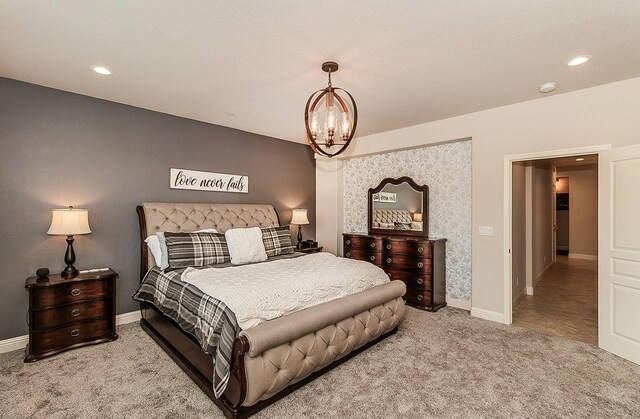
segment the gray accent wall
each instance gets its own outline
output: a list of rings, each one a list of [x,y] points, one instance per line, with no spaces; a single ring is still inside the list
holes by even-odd
[[[2,268],[0,279],[0,340],[25,334],[28,330],[25,318],[28,310],[28,294],[23,281],[39,267],[47,267],[56,274],[64,268],[65,236],[46,236],[51,219],[51,209],[70,206],[88,209],[92,235],[76,236],[77,269],[112,267],[121,275],[118,281],[117,313],[135,311],[138,306],[131,298],[139,283],[139,232],[135,206],[144,201],[235,203],[269,203],[276,207],[282,224],[289,224],[292,208],[303,207],[309,210],[310,225],[302,227],[305,238],[315,238],[315,161],[308,146],[44,87],[0,77],[0,261]],[[245,175],[249,176],[249,194],[177,190],[169,189],[169,171],[170,167]],[[295,123],[299,115],[291,115]]]

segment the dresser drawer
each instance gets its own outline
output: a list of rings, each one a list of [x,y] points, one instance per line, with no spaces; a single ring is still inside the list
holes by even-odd
[[[382,250],[383,241],[381,238],[361,236],[349,236],[344,236],[344,248],[345,252],[349,249],[364,249],[368,250],[381,252]]]
[[[424,273],[420,273],[408,271],[385,268],[385,271],[391,280],[400,280],[404,282],[408,287],[416,289],[427,290],[432,290],[432,279],[431,274]]]
[[[41,332],[36,332],[32,333],[32,339],[29,344],[32,353],[42,353],[50,350],[104,337],[109,337],[114,334],[112,318],[111,319],[99,320],[73,323],[59,328]]]
[[[381,252],[373,252],[360,249],[350,249],[346,250],[344,256],[347,258],[358,260],[367,261],[372,263],[378,266],[382,266],[382,261],[383,257]]]
[[[400,269],[423,273],[432,273],[432,260],[428,258],[409,256],[410,255],[394,254],[392,255],[387,253],[384,257],[383,266],[394,269]]]
[[[34,331],[42,330],[55,327],[69,323],[98,318],[111,318],[113,304],[112,299],[99,300],[75,303],[55,308],[33,311],[30,320]]]
[[[37,309],[61,305],[78,301],[93,299],[104,297],[112,295],[112,280],[97,280],[78,283],[73,283],[47,287],[38,288],[33,290],[33,308]]]
[[[406,293],[404,297],[407,302],[414,305],[419,306],[432,307],[432,294],[430,291],[422,290],[418,290],[407,288]]]
[[[395,254],[406,254],[431,258],[433,253],[432,250],[432,243],[427,241],[407,240],[398,240],[386,239],[383,244],[386,252],[392,252]]]

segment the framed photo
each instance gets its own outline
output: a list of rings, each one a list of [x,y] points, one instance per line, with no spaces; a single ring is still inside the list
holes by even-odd
[[[396,203],[396,193],[382,192],[378,192],[380,193],[373,194],[373,202],[390,203]]]

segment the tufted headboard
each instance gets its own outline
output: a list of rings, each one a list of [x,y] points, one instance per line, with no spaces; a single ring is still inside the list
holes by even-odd
[[[137,210],[140,226],[141,252],[141,279],[155,262],[144,240],[150,235],[159,232],[189,232],[206,228],[215,228],[221,233],[231,228],[262,227],[280,226],[279,217],[273,206],[264,204],[217,204],[195,203],[143,203]]]

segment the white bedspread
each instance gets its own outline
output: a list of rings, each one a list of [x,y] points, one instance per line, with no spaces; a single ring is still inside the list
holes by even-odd
[[[274,319],[318,304],[363,291],[390,281],[382,269],[367,262],[337,257],[329,253],[315,253],[296,258],[278,260],[247,265],[219,268],[199,269],[188,268],[183,273],[180,279],[196,286],[203,292],[225,303],[235,314],[240,327],[245,330],[268,320]]]

